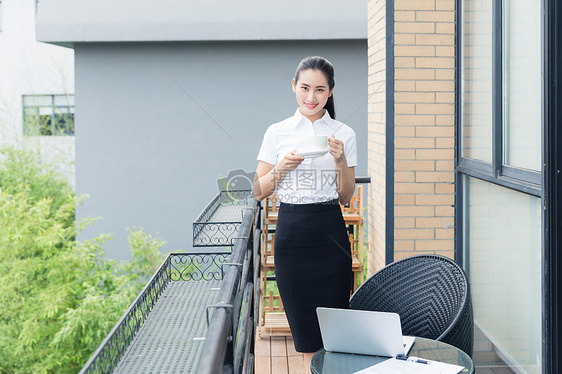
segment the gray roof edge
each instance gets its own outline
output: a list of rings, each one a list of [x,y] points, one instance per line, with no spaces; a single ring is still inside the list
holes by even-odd
[[[162,42],[193,41],[246,41],[259,40],[264,41],[273,40],[348,40],[367,39],[367,29],[351,23],[340,25],[342,32],[331,32],[327,33],[315,32],[309,32],[305,33],[289,29],[281,25],[269,25],[266,29],[256,30],[241,30],[230,25],[222,25],[221,30],[210,33],[203,28],[179,26],[175,28],[169,24],[167,30],[154,30],[150,27],[141,28],[137,27],[132,28],[122,27],[116,25],[88,27],[70,24],[64,25],[37,24],[36,31],[36,37],[38,41],[68,46],[76,42]]]
[[[37,4],[36,21],[36,34],[38,40],[53,43],[92,42],[145,41],[278,40],[318,40],[367,39],[367,0],[309,0],[305,2],[298,0],[285,0],[281,2],[265,2],[261,0],[242,0],[235,2],[228,0],[214,0],[206,2],[191,0],[42,0]]]
[[[76,44],[101,43],[111,44],[114,43],[165,43],[198,42],[265,42],[269,41],[273,42],[294,41],[325,41],[330,40],[334,41],[357,40],[367,40],[366,37],[343,37],[341,38],[329,38],[331,39],[324,38],[296,39],[287,39],[285,38],[271,39],[212,39],[172,40],[173,39],[165,40],[157,40],[155,39],[151,40],[147,39],[131,40],[75,40],[71,41],[65,40],[48,40],[38,39],[36,41],[59,46],[73,49]]]

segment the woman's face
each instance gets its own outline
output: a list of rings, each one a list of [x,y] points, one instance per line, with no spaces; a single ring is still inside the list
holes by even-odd
[[[325,76],[321,71],[309,69],[300,71],[298,82],[293,79],[292,84],[293,90],[296,94],[296,99],[298,103],[301,114],[313,122],[323,117],[324,114],[323,109],[328,99],[332,94],[333,89],[330,90]]]

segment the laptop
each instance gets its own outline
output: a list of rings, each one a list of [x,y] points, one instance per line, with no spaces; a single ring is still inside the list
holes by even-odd
[[[414,337],[403,337],[399,315],[394,313],[318,307],[317,312],[324,348],[328,352],[350,353],[386,357],[395,357],[399,355],[408,355],[414,341]]]

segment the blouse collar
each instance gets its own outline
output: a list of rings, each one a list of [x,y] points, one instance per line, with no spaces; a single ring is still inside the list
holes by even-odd
[[[290,125],[293,127],[297,127],[302,121],[306,120],[309,124],[310,122],[307,118],[303,116],[298,107],[294,115],[290,119]],[[324,113],[323,117],[316,121],[315,122],[321,121],[330,127],[330,128],[335,129],[336,125],[326,109],[324,109]]]

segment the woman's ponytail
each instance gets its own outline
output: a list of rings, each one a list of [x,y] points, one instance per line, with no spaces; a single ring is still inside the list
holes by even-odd
[[[334,101],[333,94],[329,97],[326,104],[324,108],[327,110],[331,118],[334,119],[336,118]]]

